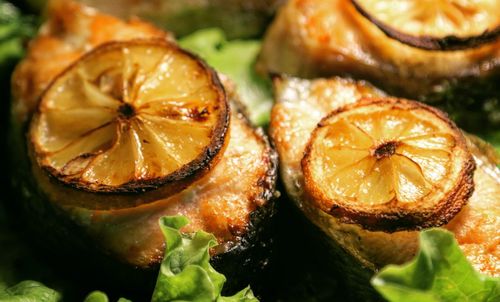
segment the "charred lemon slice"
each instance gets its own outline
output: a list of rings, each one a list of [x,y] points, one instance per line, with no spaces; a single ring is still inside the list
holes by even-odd
[[[89,192],[141,192],[166,186],[173,186],[180,181],[195,180],[211,163],[224,145],[229,116],[225,92],[214,71],[197,58],[172,44],[160,41],[112,42],[99,47],[80,59],[55,79],[42,96],[30,127],[31,142],[38,164],[61,182]]]
[[[429,50],[456,50],[474,47],[496,40],[500,35],[500,1],[494,0],[402,0],[351,0],[359,12],[379,28],[388,36],[408,45]]]
[[[314,203],[324,211],[338,218],[343,222],[359,224],[367,229],[388,231],[409,230],[442,225],[449,221],[465,204],[473,190],[473,181],[474,161],[466,146],[466,141],[457,127],[442,113],[435,109],[417,102],[397,99],[386,99],[380,100],[366,99],[358,103],[348,106],[333,112],[322,120],[312,134],[302,161],[302,167],[305,179],[305,188]]]

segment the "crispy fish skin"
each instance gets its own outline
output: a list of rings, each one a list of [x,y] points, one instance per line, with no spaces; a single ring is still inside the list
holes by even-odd
[[[350,1],[338,0],[291,0],[281,10],[266,34],[259,62],[260,71],[274,73],[284,73],[305,78],[339,75],[352,77],[369,81],[394,95],[421,99],[439,92],[448,87],[450,83],[459,83],[499,77],[500,71],[500,39],[480,47],[457,51],[428,51],[406,45],[386,36],[383,32],[359,13]]]
[[[273,212],[277,157],[261,130],[253,128],[244,115],[233,105],[229,130],[229,142],[219,162],[214,168],[184,191],[165,199],[132,208],[104,211],[72,206],[62,206],[50,198],[71,198],[70,194],[51,195],[55,185],[35,163],[30,163],[26,153],[24,128],[35,108],[40,94],[56,76],[86,52],[103,43],[118,40],[149,39],[164,39],[172,41],[171,35],[137,19],[125,22],[74,2],[57,0],[52,2],[48,21],[43,25],[38,36],[30,42],[26,58],[18,65],[12,79],[13,103],[12,122],[13,126],[12,147],[17,173],[17,189],[29,191],[25,195],[28,211],[43,212],[45,220],[51,219],[52,230],[59,239],[59,243],[74,240],[80,245],[94,246],[104,254],[130,266],[145,269],[158,265],[163,255],[164,238],[158,226],[158,219],[165,215],[186,215],[192,222],[182,230],[192,232],[200,229],[214,234],[221,245],[212,251],[219,256],[236,249],[244,250],[250,247],[245,240],[256,237],[255,232],[260,231],[261,220],[266,220]],[[64,228],[68,223],[83,234],[81,239],[67,231],[58,231],[53,228]],[[236,97],[230,87],[227,93],[232,100]],[[65,222],[58,225],[56,220],[62,216]]]
[[[402,231],[391,233],[368,231],[355,224],[345,224],[316,207],[304,194],[304,178],[300,163],[309,137],[319,121],[331,111],[344,105],[355,102],[362,97],[383,97],[385,94],[364,82],[358,82],[341,78],[321,79],[311,81],[294,78],[283,78],[275,80],[276,103],[272,111],[270,134],[280,157],[280,170],[288,194],[297,206],[305,214],[307,218],[324,232],[334,244],[338,245],[355,258],[358,264],[373,272],[388,264],[395,263],[399,264],[410,260],[418,250],[418,231]],[[485,155],[484,151],[469,139],[470,149],[478,166],[474,175],[475,190],[468,203],[444,228],[453,232],[460,246],[467,257],[479,271],[492,276],[500,276],[500,235],[497,231],[500,227],[500,171],[493,160]]]

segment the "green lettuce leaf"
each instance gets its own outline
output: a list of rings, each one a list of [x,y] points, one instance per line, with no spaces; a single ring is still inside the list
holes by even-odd
[[[104,292],[98,291],[93,291],[85,298],[84,302],[109,302],[109,298],[108,297]],[[133,301],[123,298],[119,298],[117,302],[131,302]]]
[[[34,34],[35,28],[33,20],[30,16],[22,16],[17,8],[7,1],[0,0],[0,67],[2,68],[1,72],[8,71],[5,77],[7,77],[10,73],[10,68],[6,68],[6,64],[13,65],[24,54],[23,41]]]
[[[248,285],[246,288],[237,293],[233,296],[229,297],[219,297],[217,301],[220,302],[254,302],[258,301],[255,297],[252,291]]]
[[[500,278],[493,278],[477,273],[461,251],[452,233],[441,229],[430,229],[420,233],[420,250],[416,257],[410,262],[401,266],[395,265],[388,265],[372,279],[372,284],[379,293],[390,302],[395,301],[415,302],[426,301],[430,302],[467,301],[487,302],[500,301]]]
[[[188,219],[182,216],[160,218],[160,226],[165,237],[167,246],[155,287],[152,298],[152,302],[184,301],[215,302],[258,302],[250,288],[248,287],[230,297],[222,297],[221,292],[226,280],[225,276],[217,272],[209,263],[210,258],[209,249],[217,244],[215,237],[203,231],[199,231],[192,235],[181,234],[180,229],[188,223]],[[0,302],[57,302],[62,300],[62,294],[35,281],[24,281],[0,292]],[[93,291],[85,298],[83,302],[109,302],[108,296],[100,291]],[[121,297],[117,302],[132,302]]]
[[[181,216],[174,217],[164,217],[160,219],[160,226],[165,237],[167,246],[164,259],[161,265],[159,274],[152,299],[153,302],[179,301],[205,301],[209,302],[216,301],[228,302],[239,301],[255,302],[258,301],[253,295],[250,289],[247,288],[232,297],[221,297],[222,288],[226,280],[225,276],[217,272],[209,263],[210,258],[209,249],[217,244],[216,240],[214,236],[203,231],[199,231],[192,235],[188,235],[182,234],[179,230],[184,226],[188,224],[188,219]]]
[[[269,123],[270,111],[273,102],[272,98],[270,82],[256,74],[254,66],[256,58],[260,50],[261,44],[261,40],[239,40],[227,41],[223,30],[211,28],[198,31],[181,39],[179,42],[181,46],[197,54],[218,71],[226,75],[236,83],[237,90],[242,102],[248,107],[250,118],[256,125],[263,126]]]
[[[35,281],[27,280],[28,281],[23,281],[14,286],[8,288],[2,292],[0,292],[0,302],[55,302],[62,301],[61,294],[54,290],[47,287],[40,283]]]
[[[85,298],[84,302],[109,302],[109,299],[105,293],[101,291],[93,291]]]

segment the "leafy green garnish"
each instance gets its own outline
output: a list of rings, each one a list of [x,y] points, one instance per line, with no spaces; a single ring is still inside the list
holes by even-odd
[[[3,302],[56,302],[61,301],[62,298],[60,294],[56,291],[47,287],[40,283],[35,281],[27,280],[28,281],[23,281],[14,286],[9,288],[2,292],[0,292],[0,301]]]
[[[214,236],[203,231],[198,231],[193,236],[182,234],[179,230],[184,226],[188,224],[187,218],[180,216],[173,217],[164,217],[160,219],[160,226],[165,237],[167,244],[166,252],[161,267],[152,299],[153,302],[176,301],[218,301],[222,302],[241,301],[253,302],[258,301],[253,295],[252,291],[247,287],[232,297],[222,297],[221,292],[226,279],[223,275],[217,272],[209,263],[210,258],[209,249],[217,244],[216,240]]]
[[[216,238],[212,235],[203,231],[199,231],[192,235],[182,234],[179,230],[190,222],[184,216],[168,216],[160,219],[160,226],[165,238],[167,246],[151,301],[156,302],[182,301],[213,302],[258,302],[249,286],[230,297],[222,297],[221,292],[226,279],[224,275],[216,271],[209,263],[210,258],[209,249],[217,244]],[[35,281],[24,281],[0,293],[0,302],[57,302],[61,300],[61,294]],[[85,298],[84,302],[109,302],[108,296],[100,291],[94,291]],[[121,297],[117,302],[132,302]]]
[[[234,295],[229,297],[225,297],[221,296],[220,295],[216,302],[258,302],[258,300],[254,295],[252,291],[248,285],[247,287],[242,290]]]
[[[93,291],[85,298],[84,302],[109,302],[109,298],[108,297],[104,292],[98,291]],[[133,301],[123,298],[119,298],[117,302],[131,302]]]
[[[4,69],[6,64],[13,63],[23,55],[24,51],[22,44],[24,40],[34,34],[34,28],[33,21],[30,17],[22,16],[17,8],[8,2],[0,0],[0,66]]]
[[[266,125],[269,121],[272,102],[271,86],[269,81],[256,74],[254,66],[256,58],[260,50],[261,45],[261,41],[257,40],[239,40],[227,41],[223,31],[219,29],[211,28],[198,31],[181,39],[179,42],[181,46],[197,54],[218,71],[226,75],[236,83],[238,93],[241,97],[241,101],[246,105],[249,110],[251,120],[256,124],[260,126]]]
[[[109,300],[107,296],[104,292],[100,291],[93,291],[85,298],[84,302],[108,302]]]
[[[483,275],[477,272],[467,260],[460,249],[452,233],[439,229],[431,229],[420,232],[420,250],[416,257],[410,262],[401,266],[391,265],[386,267],[372,279],[372,284],[379,293],[390,302],[395,301],[415,302],[426,301],[431,302],[466,301],[489,302],[500,301],[500,278],[495,278]]]

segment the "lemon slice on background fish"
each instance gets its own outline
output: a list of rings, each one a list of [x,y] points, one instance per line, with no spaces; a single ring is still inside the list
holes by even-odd
[[[500,35],[500,2],[495,0],[478,0],[474,1],[462,0],[386,0],[382,1],[364,0],[351,0],[357,10],[390,37],[396,39],[401,42],[416,47],[431,50],[454,50],[472,48],[496,40]]]

